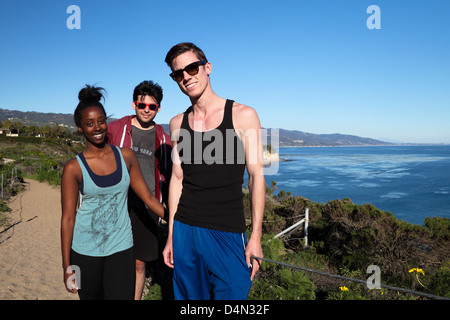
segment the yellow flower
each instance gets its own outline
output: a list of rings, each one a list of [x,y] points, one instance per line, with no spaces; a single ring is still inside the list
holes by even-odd
[[[426,288],[422,282],[420,281],[419,277],[419,273],[422,273],[420,274],[425,275],[424,271],[422,269],[418,268],[413,268],[409,270],[409,273],[415,272],[416,274],[417,282],[418,280],[419,284],[425,288]]]
[[[421,273],[421,274],[425,275],[424,271],[422,269],[418,268],[413,268],[409,270],[409,273],[416,272],[417,274]]]
[[[346,291],[350,291],[349,290],[346,286],[340,286],[339,288],[341,291],[340,300],[342,300],[344,292]]]

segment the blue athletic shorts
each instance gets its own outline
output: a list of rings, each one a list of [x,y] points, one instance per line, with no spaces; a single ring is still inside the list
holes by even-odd
[[[236,233],[221,231],[188,225],[175,220],[173,230],[173,250],[174,266],[173,281],[175,300],[246,300],[252,283],[250,277],[251,271],[245,260],[245,248],[247,241],[245,233]]]

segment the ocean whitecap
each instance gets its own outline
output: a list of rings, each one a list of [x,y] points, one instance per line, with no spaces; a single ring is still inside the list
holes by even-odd
[[[382,195],[381,194],[380,198],[394,199],[398,199],[404,197],[408,195],[408,193],[400,192],[389,192],[388,194]]]
[[[381,185],[376,183],[364,182],[366,183],[362,183],[357,186],[360,187],[366,187],[364,188],[378,187]]]

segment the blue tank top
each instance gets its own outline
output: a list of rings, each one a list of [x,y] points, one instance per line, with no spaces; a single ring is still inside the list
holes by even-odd
[[[107,256],[133,247],[133,239],[131,225],[128,210],[128,191],[130,183],[130,179],[126,165],[118,147],[111,146],[114,153],[117,165],[116,171],[110,175],[102,176],[96,175],[89,167],[82,153],[76,156],[82,171],[82,192],[83,196],[81,205],[77,212],[74,229],[72,244],[72,249],[80,254],[91,256]]]

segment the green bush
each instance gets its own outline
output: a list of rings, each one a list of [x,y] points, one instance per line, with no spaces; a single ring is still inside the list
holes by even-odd
[[[10,212],[11,210],[1,199],[0,202],[0,212]]]
[[[429,284],[430,290],[430,291],[437,295],[445,297],[450,298],[450,262],[445,266],[441,267],[436,273],[431,276],[430,285]]]
[[[254,281],[249,296],[249,300],[311,300],[315,299],[315,289],[314,285],[303,271],[295,270],[276,264],[265,261],[261,264],[260,271]],[[286,261],[287,254],[283,244],[279,239],[272,239],[273,235],[264,235],[262,242],[263,252],[266,259],[277,261]]]
[[[315,296],[314,285],[303,272],[289,270],[285,268],[282,268],[274,272],[274,277],[272,281],[264,281],[260,279],[254,279],[252,287],[248,299],[251,300],[314,300]]]
[[[425,226],[427,229],[431,237],[440,238],[447,240],[450,240],[450,220],[449,218],[437,217],[428,217],[426,218],[425,219]]]
[[[1,199],[0,201],[0,227],[2,227],[7,226],[10,221],[10,219],[8,215],[4,213],[10,212],[11,210]]]
[[[145,295],[144,300],[162,300],[162,291],[161,286],[160,286],[157,284],[153,284],[149,289],[148,293]]]

